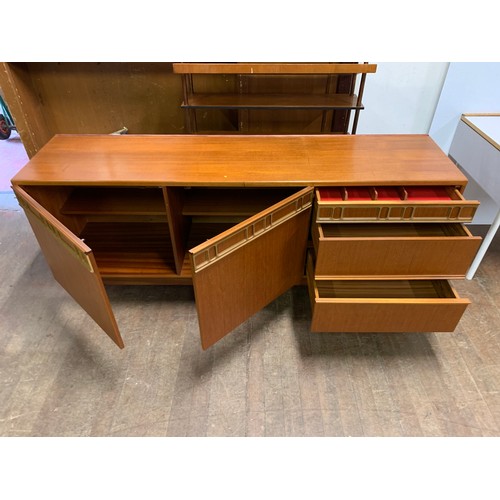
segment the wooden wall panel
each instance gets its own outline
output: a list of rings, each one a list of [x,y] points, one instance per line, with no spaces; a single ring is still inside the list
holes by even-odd
[[[6,102],[13,117],[19,134],[29,157],[31,158],[53,135],[46,122],[42,103],[38,95],[33,86],[29,66],[25,63],[19,63],[13,64],[1,63],[0,72],[0,85]]]
[[[121,63],[42,62],[38,63],[2,63],[0,74],[0,84],[28,154],[31,158],[53,135],[61,133],[93,133],[108,134],[127,126],[130,134],[173,134],[185,132],[183,112],[180,107],[182,99],[182,86],[180,76],[172,74],[172,63]]]
[[[182,98],[180,80],[172,73],[171,64],[166,63],[30,63],[29,68],[34,87],[42,104],[49,128],[55,133],[111,133],[126,126],[131,134],[168,133],[183,133],[183,118],[179,108]]]

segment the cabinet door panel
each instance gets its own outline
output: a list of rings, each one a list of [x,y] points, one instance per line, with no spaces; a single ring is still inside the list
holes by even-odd
[[[118,329],[114,315],[91,249],[31,197],[21,187],[15,186],[13,188],[18,200],[26,215],[54,277],[61,285],[79,304],[120,348],[124,347],[122,339]]]
[[[304,264],[313,195],[313,188],[306,188],[191,250],[190,255],[202,346],[206,349],[295,284],[299,283],[304,274]]]

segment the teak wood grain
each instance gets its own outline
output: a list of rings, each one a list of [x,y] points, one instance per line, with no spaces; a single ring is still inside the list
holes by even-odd
[[[260,233],[254,232],[248,241],[198,270],[196,257],[206,249],[210,254],[210,248],[219,240],[223,240],[250,227],[260,219],[269,220],[288,206],[293,199],[300,200],[308,195],[312,197],[313,192],[311,188],[306,188],[295,195],[273,206],[211,240],[190,250],[190,256],[202,347],[206,349],[291,287],[300,282],[303,272],[311,209],[311,200],[292,215],[269,230],[264,230]]]
[[[376,73],[377,64],[365,64],[361,63],[357,64],[345,63],[174,63],[173,66],[174,73],[185,74],[293,74],[335,74],[368,73]]]
[[[181,210],[183,215],[198,216],[251,216],[273,205],[286,198],[298,190],[295,188],[273,188],[265,189],[243,188],[227,188],[223,189],[211,188],[192,188],[184,191],[184,202]]]
[[[343,293],[341,297],[326,297],[319,290],[320,281],[316,281],[314,274],[314,267],[311,256],[309,256],[307,270],[308,283],[312,309],[311,332],[450,332],[454,330],[470,301],[466,299],[461,299],[446,282],[442,284],[442,297],[439,296],[439,290],[434,290],[430,297],[425,297],[426,293],[415,293],[414,298],[402,287],[398,298],[398,289],[387,294],[386,288],[387,282],[371,282],[375,289],[370,290],[370,282],[362,282],[350,293]],[[336,282],[330,281],[331,287]]]
[[[120,136],[98,135],[57,135],[12,179],[13,184],[132,186],[303,186],[360,185],[393,185],[410,184],[465,186],[468,180],[427,135],[285,136],[208,136],[190,135]]]
[[[14,186],[14,191],[23,208],[54,277],[61,285],[119,347],[123,349],[124,345],[116,321],[95,260],[91,249],[20,188]]]
[[[446,227],[439,231],[441,224],[408,224],[389,224],[353,225],[346,237],[342,232],[343,225],[335,226],[335,230],[329,225],[314,224],[312,230],[316,256],[315,276],[393,276],[412,277],[427,276],[459,278],[464,277],[481,243],[481,237],[473,237],[466,228],[456,224],[461,230],[446,234]]]
[[[172,244],[173,255],[177,274],[181,274],[186,251],[186,241],[191,222],[191,219],[182,214],[182,209],[184,202],[184,190],[180,188],[164,187],[163,192],[164,198],[166,203],[170,237]]]
[[[361,109],[364,107],[359,103],[356,95],[342,94],[217,94],[213,93],[211,94],[195,94],[189,97],[189,101],[182,104],[182,108],[203,108],[236,109],[240,108],[247,109]]]
[[[417,199],[424,192],[439,191],[437,198],[440,204],[477,205],[463,200],[461,193],[468,180],[427,135],[349,136],[56,136],[13,178],[14,189],[36,195],[30,202],[39,211],[33,226],[45,228],[40,240],[56,277],[122,348],[121,341],[102,282],[117,284],[194,283],[203,349],[207,348],[289,288],[301,282],[315,186],[348,187],[349,200],[339,198],[345,204],[367,199],[367,211],[377,198],[363,196],[365,186],[372,195],[377,189],[392,203],[388,186],[396,186],[406,193],[397,203],[427,204]],[[425,278],[461,275],[479,240],[451,230],[440,235],[436,224],[429,234],[410,235],[407,230],[391,235],[358,237],[352,228],[350,236],[315,235],[319,267],[308,274],[313,308],[313,331],[452,331],[469,301],[459,299],[449,287],[436,281],[428,287]],[[87,264],[93,277],[79,275],[66,260],[73,258],[64,246],[55,249],[51,231],[75,242],[74,248]],[[228,230],[229,219],[245,217],[275,201],[279,202]],[[445,206],[446,214],[458,220],[457,207]],[[405,288],[404,281],[417,276],[419,283]],[[56,263],[53,255],[64,250],[66,254]],[[437,222],[445,216],[423,213]],[[285,199],[281,197],[299,188],[303,189]],[[96,193],[109,193],[103,198],[94,200]],[[392,284],[381,280],[396,276]],[[362,282],[365,273],[372,281]],[[384,295],[386,285],[392,295]],[[402,206],[403,217],[409,207]]]
[[[33,199],[73,233],[79,236],[85,224],[85,220],[76,215],[64,214],[61,210],[74,188],[70,186],[47,186],[27,185],[22,188]]]
[[[141,215],[166,215],[166,208],[161,189],[157,188],[140,189],[136,188],[107,188],[97,187],[83,189],[77,188],[73,191],[64,205],[61,210],[63,214],[100,214]]]
[[[102,277],[133,277],[153,279],[155,277],[176,277],[176,271],[168,224],[164,222],[99,222],[88,223],[83,230],[81,236],[92,249]]]

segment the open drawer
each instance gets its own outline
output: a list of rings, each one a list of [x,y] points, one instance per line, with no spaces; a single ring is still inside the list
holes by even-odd
[[[461,299],[446,280],[321,280],[315,278],[312,257],[309,253],[307,275],[312,308],[312,316],[311,331],[316,332],[420,332],[453,331],[470,301]]]
[[[456,278],[464,277],[481,243],[481,238],[473,236],[464,225],[455,223],[398,223],[376,224],[365,223],[347,224],[322,224],[314,223],[312,229],[312,233],[316,257],[315,275],[324,277],[335,276],[371,277],[376,276],[390,277],[407,276],[451,277]]]
[[[339,187],[324,187],[316,189],[315,221],[320,222],[347,222],[366,221],[387,222],[408,221],[412,222],[427,221],[452,221],[471,222],[480,202],[465,200],[459,190],[453,187],[445,186],[355,186]]]

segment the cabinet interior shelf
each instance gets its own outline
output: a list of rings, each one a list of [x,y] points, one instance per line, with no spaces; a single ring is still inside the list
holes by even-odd
[[[161,188],[126,188],[114,187],[110,188],[100,187],[85,187],[83,188],[75,188],[62,208],[61,213],[68,215],[166,215],[166,207]]]
[[[150,223],[146,224],[125,222],[88,222],[84,228],[80,236],[92,249],[101,274],[103,278],[136,277],[143,277],[163,279],[181,278],[190,283],[192,276],[188,253],[186,253],[180,274],[176,274],[172,245],[169,234],[169,228],[167,223]],[[188,248],[194,247],[231,227],[233,223],[192,223],[188,238]]]
[[[80,236],[93,251],[102,276],[127,275],[176,275],[172,246],[169,235],[169,228],[167,223],[150,223],[146,224],[125,222],[88,222]]]
[[[251,216],[273,205],[283,199],[298,191],[298,189],[292,188],[269,188],[265,189],[253,188],[223,188],[219,189],[209,188],[192,188],[185,190],[184,205],[183,203],[182,214],[186,216]]]

